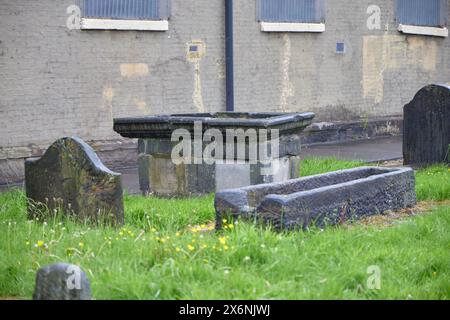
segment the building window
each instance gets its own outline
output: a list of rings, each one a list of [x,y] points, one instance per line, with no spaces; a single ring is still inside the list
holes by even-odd
[[[170,0],[80,0],[80,5],[82,16],[82,29],[107,29],[130,30],[146,30],[163,31],[168,30],[168,21],[170,14]]]
[[[288,31],[297,32],[321,32],[325,31],[325,0],[257,0],[257,18],[261,23],[262,31],[279,31],[284,32]]]
[[[448,18],[448,11],[447,0],[396,0],[396,17],[399,24],[399,31],[406,33],[417,34],[440,36],[448,36],[447,22]]]

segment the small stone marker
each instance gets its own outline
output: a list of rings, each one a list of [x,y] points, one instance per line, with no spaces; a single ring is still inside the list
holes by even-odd
[[[36,277],[36,281],[35,290],[33,296],[33,300],[91,300],[91,290],[89,281],[85,273],[78,266],[64,263],[60,263],[44,267],[38,270]]]
[[[54,142],[40,159],[28,159],[25,163],[25,175],[26,193],[28,201],[28,213],[30,218],[39,217],[46,214],[53,214],[54,210],[61,209],[67,214],[72,215],[82,221],[87,220],[116,225],[122,224],[124,219],[123,194],[120,174],[112,172],[104,166],[92,148],[79,138],[73,137],[65,137]]]
[[[404,107],[404,129],[403,146],[404,164],[409,165],[424,166],[439,163],[450,163],[450,86],[442,85],[430,85],[423,88],[417,93],[412,101]]]

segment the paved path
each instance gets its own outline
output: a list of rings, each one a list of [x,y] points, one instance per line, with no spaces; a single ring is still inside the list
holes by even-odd
[[[302,158],[309,157],[335,157],[339,159],[350,160],[361,160],[367,162],[373,162],[393,160],[402,158],[402,136],[398,137],[393,137],[376,139],[350,142],[334,144],[326,144],[316,145],[308,147],[304,147],[301,154]]]
[[[304,147],[302,151],[302,158],[313,157],[335,157],[339,159],[352,160],[360,160],[368,162],[374,162],[398,159],[402,157],[402,137],[391,137],[387,138],[350,142],[335,144],[326,144]],[[140,194],[137,168],[127,168],[125,169],[114,170],[121,173],[122,173],[123,184],[126,191],[131,194]],[[9,189],[4,186],[0,186],[0,192]],[[21,187],[22,183],[15,186]]]

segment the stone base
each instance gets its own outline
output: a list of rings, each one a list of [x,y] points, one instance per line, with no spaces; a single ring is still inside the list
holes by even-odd
[[[237,188],[264,183],[280,182],[299,177],[300,158],[296,156],[287,156],[273,160],[272,167],[259,164],[253,164],[243,161],[237,163],[193,164],[174,164],[169,155],[155,155],[141,154],[139,157],[139,176],[141,192],[145,195],[151,193],[162,196],[186,196],[194,194],[206,194],[226,189]]]

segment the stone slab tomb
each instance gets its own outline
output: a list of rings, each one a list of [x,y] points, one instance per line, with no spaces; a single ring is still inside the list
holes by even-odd
[[[387,210],[395,210],[407,207],[411,207],[416,204],[415,181],[413,170],[409,168],[393,168],[362,167],[354,169],[344,170],[291,180],[286,182],[256,185],[243,188],[226,190],[217,193],[215,198],[216,220],[216,227],[220,230],[224,218],[231,217],[260,222],[272,225],[277,229],[299,229],[314,225],[320,226],[337,224],[375,214],[379,214]]]
[[[301,139],[300,134],[312,121],[314,113],[248,113],[224,112],[218,113],[167,115],[148,117],[114,119],[114,130],[124,137],[138,139],[140,189],[145,194],[149,192],[164,196],[188,196],[194,194],[205,194],[221,190],[263,183],[282,181],[299,177],[299,155],[301,151]],[[173,133],[180,130],[186,134],[191,141],[199,141],[201,143],[193,142],[186,162],[175,164],[171,155],[179,143],[179,139],[173,139]],[[212,152],[213,163],[205,162],[203,155],[199,159],[197,149],[202,153],[218,139],[223,146],[223,154]],[[264,145],[262,132],[267,132],[267,139],[268,161],[261,161],[261,151]],[[256,132],[258,143],[250,142],[250,132]],[[234,148],[233,143],[242,144],[244,152],[239,153],[238,148]],[[251,162],[250,151],[255,152],[259,158]],[[230,138],[230,131],[243,134]],[[276,145],[278,146],[276,154],[272,152]]]
[[[404,164],[420,167],[440,163],[450,163],[450,86],[444,85],[430,85],[423,88],[417,93],[412,101],[404,107],[404,127],[403,146]]]
[[[123,195],[121,179],[121,175],[113,172],[104,166],[92,148],[79,138],[73,137],[66,137],[56,141],[50,146],[42,157],[37,159],[28,159],[25,163],[25,182],[29,217],[32,218],[50,215],[61,209],[64,213],[72,216],[81,221],[88,220],[92,222],[119,225],[123,223],[124,218]]]
[[[35,289],[33,295],[33,300],[92,300],[90,284],[86,274],[78,266],[64,263],[59,263],[43,267],[38,270],[36,277]]]

